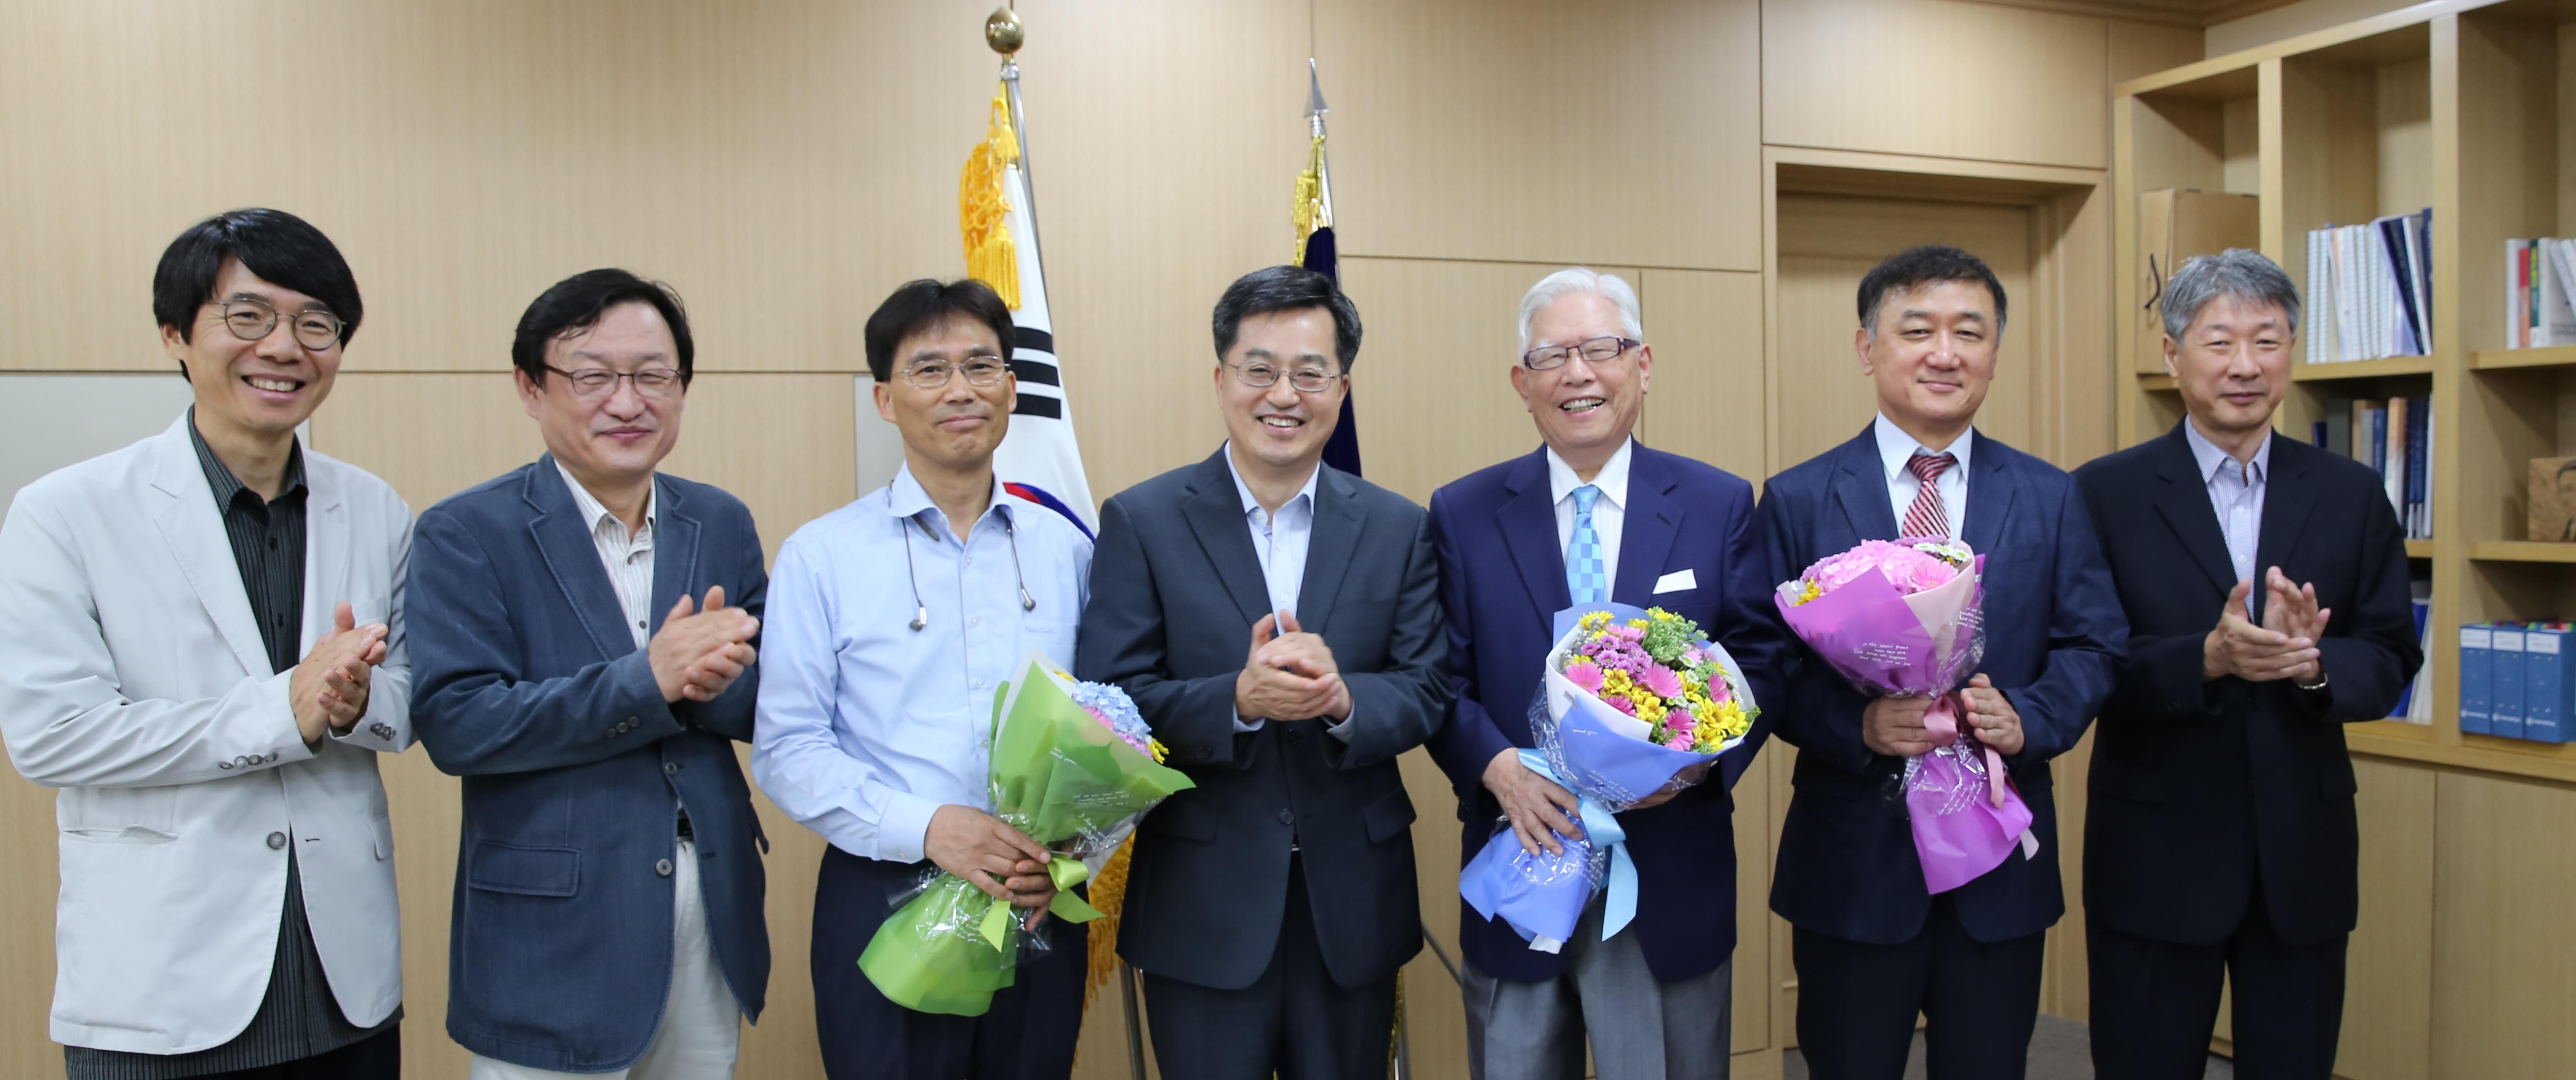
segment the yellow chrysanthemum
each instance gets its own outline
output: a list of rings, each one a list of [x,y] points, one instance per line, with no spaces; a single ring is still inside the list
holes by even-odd
[[[1800,605],[1814,600],[1821,596],[1822,590],[1820,584],[1815,580],[1811,578],[1803,580],[1801,588],[1793,606]]]
[[[1611,617],[1607,611],[1594,611],[1578,618],[1578,626],[1582,629],[1589,631],[1597,631],[1607,627]]]

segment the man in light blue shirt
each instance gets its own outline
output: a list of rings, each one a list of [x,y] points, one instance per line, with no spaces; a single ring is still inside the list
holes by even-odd
[[[982,282],[917,280],[900,287],[867,321],[864,337],[880,415],[901,429],[906,461],[892,483],[802,527],[782,546],[771,583],[752,769],[756,782],[781,809],[830,841],[817,885],[812,955],[817,1021],[829,1076],[1062,1077],[1069,1073],[1080,1024],[1088,936],[1084,926],[1046,919],[1039,926],[1052,951],[1020,963],[1015,980],[980,1018],[914,1012],[884,998],[856,964],[896,896],[934,871],[949,871],[1022,908],[1042,909],[1053,896],[1044,847],[992,815],[988,784],[993,696],[1032,650],[1069,664],[1091,564],[1092,541],[1071,518],[1007,494],[992,465],[1018,398],[1009,365],[1015,332],[1006,305]]]

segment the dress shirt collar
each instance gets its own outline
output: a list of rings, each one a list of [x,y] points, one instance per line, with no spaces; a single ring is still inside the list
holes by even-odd
[[[947,525],[943,514],[911,471],[908,462],[902,466],[887,489],[885,506],[889,515],[896,518],[916,518],[928,511],[939,525]],[[1001,515],[1006,527],[1016,526],[1015,508],[995,473],[985,516]],[[931,531],[936,533],[941,530],[935,527]]]
[[[1907,463],[1917,452],[1936,455],[1946,453],[1956,458],[1950,471],[1964,478],[1971,463],[1972,446],[1977,434],[1973,426],[1941,450],[1931,450],[1892,422],[1881,412],[1875,419],[1873,429],[1886,479],[1894,481],[1909,475]]]
[[[249,489],[214,452],[194,423],[194,409],[191,405],[186,418],[186,426],[201,467],[208,481],[218,509],[229,509],[240,495]],[[298,493],[305,487],[305,473],[299,438],[291,446],[279,490],[279,500]]]
[[[1222,448],[1222,453],[1247,518],[1251,517],[1262,508],[1257,498],[1250,490],[1233,461],[1230,441]],[[1322,466],[1318,462],[1297,494],[1281,506],[1279,512],[1283,514],[1303,501],[1310,511],[1313,505]]]
[[[1599,489],[1601,495],[1614,505],[1624,509],[1628,487],[1633,437],[1623,442],[1589,483]],[[1545,449],[1550,486],[1551,504],[1561,503],[1577,488],[1586,484],[1553,447]]]
[[[623,522],[586,488],[560,461],[556,459],[555,463],[587,527],[595,533],[601,526],[603,519],[616,522],[624,529]],[[657,520],[657,499],[653,491],[658,485],[649,485],[644,511],[645,527],[632,531],[637,535],[648,534]]]
[[[2199,473],[2205,484],[2216,480],[2222,472],[2234,473],[2235,459],[2229,452],[2217,446],[2198,431],[2196,424],[2187,419],[2184,423],[2186,439],[2197,462]],[[2248,485],[2262,483],[2268,474],[2268,458],[2273,439],[2268,429],[2248,465],[2248,470],[2239,477]]]

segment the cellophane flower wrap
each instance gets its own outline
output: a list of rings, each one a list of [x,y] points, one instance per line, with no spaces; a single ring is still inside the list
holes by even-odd
[[[1125,692],[1116,686],[1076,680],[1042,655],[1032,652],[1019,679],[998,688],[989,787],[996,815],[1055,853],[1047,869],[1059,890],[1047,911],[1071,922],[1089,922],[1100,914],[1072,890],[1099,869],[1146,811],[1171,794],[1195,786],[1185,775],[1160,763],[1164,753]],[[955,875],[937,872],[897,900],[902,905],[882,924],[857,963],[886,998],[915,1011],[973,1016],[987,1012],[994,992],[1012,985],[1021,951],[1044,951],[1044,939],[1021,931],[1021,912]]]
[[[1913,537],[1890,541],[1871,540],[1811,565],[1799,578],[1780,584],[1774,601],[1790,629],[1829,665],[1869,696],[1933,698],[1924,722],[1937,749],[1907,759],[1902,784],[1913,836],[1930,893],[1958,888],[2001,864],[2017,846],[2036,852],[2028,833],[2033,815],[2009,784],[1999,754],[1982,744],[1965,724],[1954,692],[1966,683],[1983,656],[1982,579],[1985,558],[1955,540]]]
[[[1613,937],[1634,915],[1636,882],[1615,814],[1662,791],[1683,789],[1704,780],[1718,756],[1744,742],[1759,711],[1739,667],[1724,648],[1707,639],[1696,624],[1666,611],[1610,603],[1573,607],[1554,616],[1555,644],[1543,662],[1542,682],[1526,714],[1536,747],[1519,751],[1523,764],[1579,796],[1578,837],[1559,836],[1563,854],[1528,853],[1508,826],[1499,830],[1461,873],[1460,892],[1469,905],[1487,918],[1501,917],[1535,949],[1555,953],[1571,935],[1596,889],[1607,889],[1602,937]]]

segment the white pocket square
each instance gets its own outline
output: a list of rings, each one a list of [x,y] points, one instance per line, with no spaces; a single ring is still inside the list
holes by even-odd
[[[1657,579],[1653,592],[1657,594],[1696,589],[1696,582],[1694,570],[1688,568],[1665,574]]]

